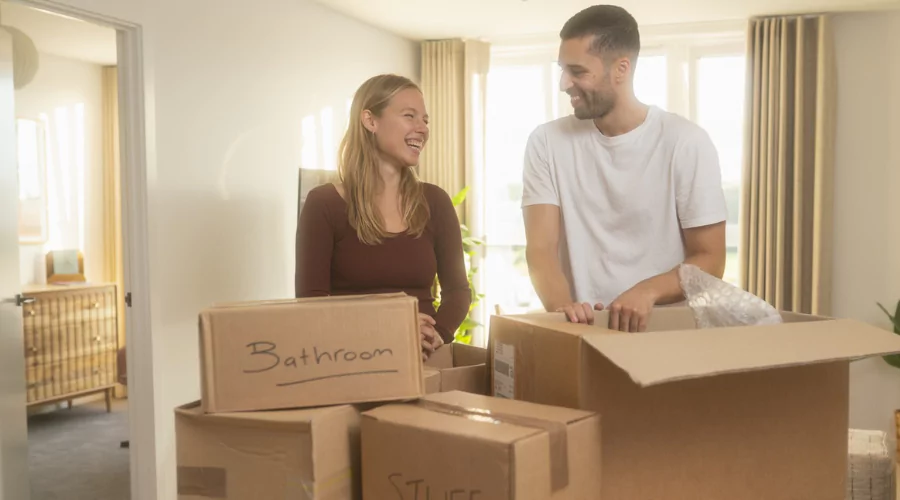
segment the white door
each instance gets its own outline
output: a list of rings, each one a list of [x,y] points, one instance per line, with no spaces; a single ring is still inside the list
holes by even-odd
[[[26,500],[30,497],[27,458],[27,438],[25,377],[19,263],[18,228],[18,201],[19,197],[17,174],[12,49],[11,34],[0,28],[0,500]]]

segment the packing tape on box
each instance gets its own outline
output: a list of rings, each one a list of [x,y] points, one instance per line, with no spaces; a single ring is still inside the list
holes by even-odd
[[[474,421],[496,424],[502,423],[537,429],[547,432],[549,437],[549,457],[551,472],[551,488],[553,492],[567,487],[569,482],[568,459],[567,425],[561,422],[495,412],[486,409],[476,408],[470,408],[428,400],[418,400],[417,405],[427,410],[465,418]]]

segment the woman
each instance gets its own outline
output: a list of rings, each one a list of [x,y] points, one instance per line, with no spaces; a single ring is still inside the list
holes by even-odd
[[[341,183],[318,186],[308,193],[298,224],[295,286],[297,297],[402,292],[418,298],[424,359],[445,343],[452,342],[454,333],[467,314],[471,299],[465,267],[459,222],[450,198],[440,187],[419,181],[414,168],[429,137],[428,120],[421,90],[408,79],[394,75],[380,75],[367,80],[357,91],[352,102],[349,127],[340,145],[339,172]],[[431,290],[436,275],[441,285],[441,307],[435,311]]]

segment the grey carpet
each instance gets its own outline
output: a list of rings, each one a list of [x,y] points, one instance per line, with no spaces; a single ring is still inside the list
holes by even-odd
[[[120,441],[128,439],[127,401],[114,399],[113,412],[107,414],[103,400],[74,406],[71,410],[65,409],[29,417],[29,453],[32,500],[128,500],[130,496],[129,449],[120,447]]]

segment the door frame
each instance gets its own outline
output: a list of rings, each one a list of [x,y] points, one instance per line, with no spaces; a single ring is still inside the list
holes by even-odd
[[[118,95],[119,107],[119,139],[121,174],[122,224],[124,279],[126,293],[131,293],[131,305],[125,307],[127,339],[126,346],[129,408],[128,412],[130,448],[130,487],[132,500],[157,500],[158,490],[153,364],[153,346],[151,334],[148,212],[147,206],[148,190],[148,142],[152,143],[153,126],[148,123],[145,105],[144,60],[142,27],[138,24],[48,0],[6,0],[19,4],[115,29],[117,34]]]

